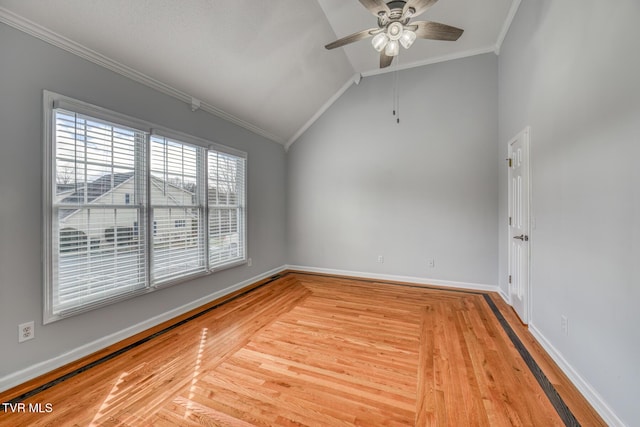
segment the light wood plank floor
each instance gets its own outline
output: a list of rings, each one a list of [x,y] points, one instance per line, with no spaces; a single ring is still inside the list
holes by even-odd
[[[436,289],[305,274],[290,273],[267,284],[26,399],[24,404],[51,404],[51,413],[0,412],[0,425],[15,426],[204,426],[414,426],[557,426],[566,425],[605,426],[603,422],[531,337],[508,307],[497,295]],[[540,367],[549,385],[542,385],[530,368],[532,362]]]

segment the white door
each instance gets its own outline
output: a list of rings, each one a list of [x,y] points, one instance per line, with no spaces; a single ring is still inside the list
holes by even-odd
[[[511,304],[523,323],[527,324],[529,320],[529,261],[530,257],[529,234],[530,229],[529,216],[529,128],[528,127],[509,142],[508,151],[508,171],[509,193],[508,197],[509,213],[509,293]]]

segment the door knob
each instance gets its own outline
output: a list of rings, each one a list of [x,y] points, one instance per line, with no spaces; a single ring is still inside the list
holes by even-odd
[[[529,240],[528,235],[526,235],[522,234],[522,235],[512,237],[515,239],[518,239],[522,241],[527,241]]]

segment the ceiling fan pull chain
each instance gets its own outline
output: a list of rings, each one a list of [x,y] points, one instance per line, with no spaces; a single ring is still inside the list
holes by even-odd
[[[394,77],[395,83],[394,81],[395,91],[395,99],[396,123],[399,124],[400,122],[400,99],[399,76],[399,67],[400,57],[398,54],[395,66]]]
[[[396,123],[399,124],[400,122],[400,98],[399,77],[399,72],[396,68],[396,106],[397,116]]]
[[[392,78],[393,90],[393,114],[396,118],[396,122],[398,120],[399,112],[397,101],[398,101],[397,92],[397,70],[395,70]]]
[[[393,116],[396,116],[396,98],[395,89],[396,91],[395,82],[395,70],[392,79],[392,83],[393,87],[392,92],[392,110]]]

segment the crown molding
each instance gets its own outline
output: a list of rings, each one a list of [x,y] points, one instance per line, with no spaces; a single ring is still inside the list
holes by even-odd
[[[384,74],[396,71],[404,70],[442,62],[474,56],[487,53],[495,52],[495,45],[492,45],[476,49],[430,58],[423,60],[389,67],[382,69],[374,69],[362,73],[362,77],[367,77]]]
[[[186,93],[116,61],[89,48],[54,32],[7,9],[0,6],[0,21],[14,28],[73,54],[126,77],[184,102],[191,106],[194,98]],[[211,104],[201,101],[199,108],[200,109],[266,138],[285,146],[286,141],[281,137],[243,120]]]
[[[503,26],[496,43],[495,50],[496,55],[499,55],[501,47],[518,10],[522,0],[513,0],[513,1],[509,10]]]
[[[314,124],[324,113],[326,111],[354,84],[359,84],[362,77],[362,74],[357,73],[348,79],[346,83],[323,104],[320,108],[287,142],[285,146],[285,150],[288,151],[289,149],[306,130]]]
[[[359,84],[362,77],[367,77],[418,67],[483,54],[495,52],[495,46],[491,45],[483,48],[432,58],[425,60],[382,69],[377,69],[355,74],[330,98],[322,106],[289,140],[285,145],[285,150],[288,150],[306,130],[308,130],[322,115],[327,110],[354,84]]]

